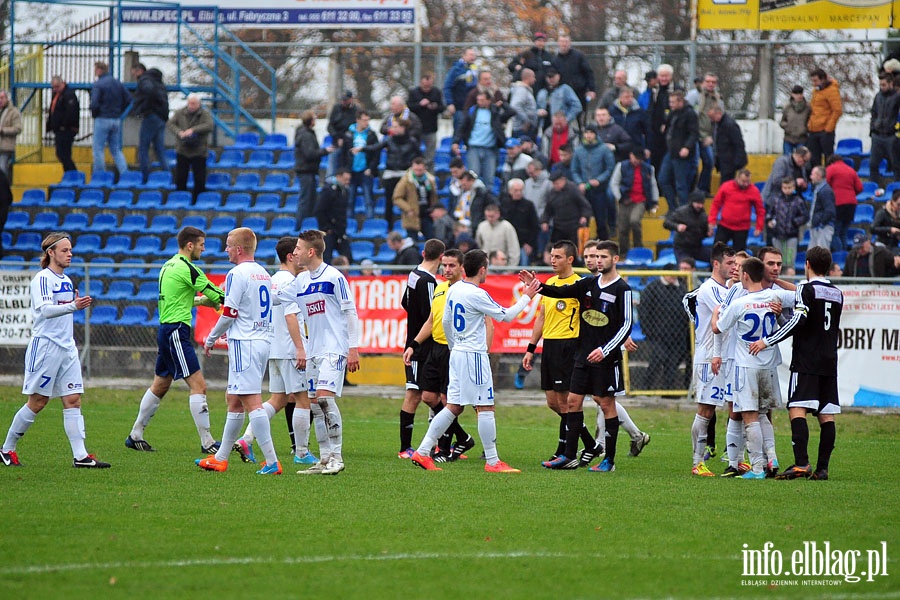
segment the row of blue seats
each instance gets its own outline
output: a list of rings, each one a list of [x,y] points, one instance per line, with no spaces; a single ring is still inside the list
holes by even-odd
[[[50,187],[54,190],[62,189],[107,190],[175,190],[171,171],[154,171],[150,173],[146,185],[142,181],[142,173],[135,171],[127,171],[121,174],[118,181],[114,183],[114,176],[112,172],[104,171],[93,174],[90,182],[85,182],[85,174],[80,171],[66,171],[58,184]],[[222,172],[213,172],[207,174],[206,187],[211,190],[221,190],[267,192],[299,192],[299,183],[292,180],[291,175],[284,173],[270,173],[263,180],[259,173],[251,172],[238,174],[233,181],[230,173]],[[193,173],[189,173],[188,188],[193,187]]]
[[[107,305],[91,306],[89,320],[86,311],[75,311],[74,316],[75,325],[83,325],[87,319],[93,327],[104,325],[134,327],[132,326],[159,327],[159,316],[158,309],[151,315],[149,308],[143,305],[129,305],[124,308],[120,317],[118,307]]]

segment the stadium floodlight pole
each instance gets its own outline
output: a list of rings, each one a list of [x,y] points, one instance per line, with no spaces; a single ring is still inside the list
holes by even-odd
[[[691,0],[691,17],[690,34],[689,61],[689,81],[692,81],[696,75],[696,62],[697,46],[698,24],[698,0]]]
[[[417,82],[421,80],[422,32],[422,21],[424,18],[424,10],[421,0],[415,0],[414,5],[414,66],[413,81]]]

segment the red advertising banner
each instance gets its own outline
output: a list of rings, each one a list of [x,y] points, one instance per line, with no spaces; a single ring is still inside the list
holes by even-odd
[[[360,323],[359,351],[364,354],[380,354],[403,353],[406,337],[406,315],[401,303],[407,279],[405,275],[390,276],[352,276],[348,277],[356,304]],[[539,299],[534,299],[522,313],[511,323],[494,322],[494,336],[490,351],[498,353],[524,353],[530,339]],[[508,307],[515,303],[521,295],[523,286],[516,275],[489,275],[483,287],[499,305]],[[195,340],[202,345],[218,318],[218,312],[205,307],[198,307],[195,328]],[[223,285],[225,275],[209,275],[210,280],[218,285]],[[224,343],[221,339],[215,347],[225,349]]]

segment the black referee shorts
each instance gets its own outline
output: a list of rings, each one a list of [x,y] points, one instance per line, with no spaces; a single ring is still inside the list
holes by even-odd
[[[543,350],[541,357],[541,389],[546,391],[551,390],[559,392],[568,391],[571,383],[574,366],[574,358],[577,347],[577,337],[568,339],[544,339]]]
[[[449,346],[444,344],[435,343],[429,353],[428,357],[422,365],[420,362],[420,371],[418,379],[419,390],[441,394],[446,394],[449,383],[449,373],[450,353]]]

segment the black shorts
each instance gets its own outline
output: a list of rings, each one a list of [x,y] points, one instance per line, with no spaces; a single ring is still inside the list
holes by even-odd
[[[429,341],[420,345],[418,349],[414,352],[411,361],[411,365],[405,366],[406,380],[406,390],[421,390],[421,379],[424,365],[434,345],[431,341]]]
[[[841,412],[836,376],[827,376],[793,372],[790,378],[787,408],[805,408],[814,415],[825,414],[837,414]]]
[[[171,377],[175,380],[183,379],[200,370],[200,364],[194,349],[191,336],[191,328],[185,323],[160,324],[158,331],[158,353],[155,371],[156,375],[162,377]]]
[[[569,391],[577,395],[592,395],[596,399],[607,397],[621,396],[625,394],[624,375],[621,362],[617,361],[609,364],[603,363],[597,367],[575,364]]]
[[[424,364],[420,364],[421,369],[418,378],[419,390],[441,394],[446,394],[449,383],[449,373],[450,351],[448,346],[444,344],[435,343],[432,348]]]
[[[574,366],[574,357],[577,347],[577,337],[568,339],[545,339],[541,359],[541,389],[546,391],[551,390],[560,392],[569,390]]]

